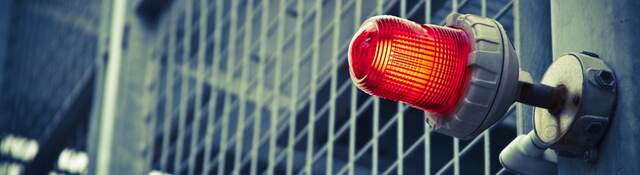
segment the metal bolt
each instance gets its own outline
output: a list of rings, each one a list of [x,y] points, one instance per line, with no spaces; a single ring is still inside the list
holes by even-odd
[[[586,125],[584,130],[587,135],[590,136],[595,136],[601,132],[604,128],[604,125],[600,122],[590,122],[590,123]]]
[[[595,77],[594,78],[599,86],[610,89],[614,87],[615,83],[615,77],[612,72],[605,70],[596,70],[594,74]]]

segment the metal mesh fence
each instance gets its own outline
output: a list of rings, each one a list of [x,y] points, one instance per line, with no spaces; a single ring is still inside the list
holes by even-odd
[[[177,174],[443,174],[492,174],[504,172],[497,160],[499,149],[516,133],[522,133],[523,121],[519,105],[512,108],[508,114],[516,116],[514,127],[493,127],[474,139],[465,141],[430,132],[430,128],[424,122],[424,113],[405,105],[372,97],[357,90],[349,80],[346,56],[349,39],[364,19],[375,15],[388,14],[408,18],[416,22],[442,24],[446,15],[451,12],[468,13],[492,17],[502,23],[517,46],[518,34],[513,32],[519,16],[512,9],[514,2],[506,0],[489,1],[485,0],[240,0],[181,0],[173,3],[157,27],[155,42],[149,44],[146,78],[144,84],[149,86],[140,97],[146,100],[147,129],[153,136],[146,141],[147,169]]]

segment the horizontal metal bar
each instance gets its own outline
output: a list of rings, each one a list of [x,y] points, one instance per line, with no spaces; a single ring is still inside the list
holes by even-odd
[[[401,112],[402,114],[406,109],[410,108],[407,106],[403,106],[403,108],[394,115],[390,120],[390,121],[385,124],[380,130],[378,135],[371,136],[374,137],[379,137],[385,134],[387,130],[389,130],[390,129],[392,124],[394,124],[397,120],[397,118]],[[370,140],[356,155],[355,160],[358,160],[368,149],[372,147],[373,143],[373,140]],[[342,168],[337,174],[340,175],[346,172],[347,168],[346,166]]]
[[[493,125],[493,126],[484,131],[483,134],[480,135],[473,139],[470,143],[466,145],[460,153],[460,157],[464,156],[469,150],[481,140],[481,138],[484,138],[485,134],[486,133],[492,131],[496,126],[497,125]],[[453,165],[453,160],[451,160],[441,168],[436,174],[441,174]],[[508,110],[504,115],[505,116],[507,116],[511,114],[514,110],[516,106],[515,104],[512,104]]]
[[[484,135],[480,135],[475,138],[460,151],[459,156],[460,157],[464,156],[467,152],[481,140],[484,138]],[[437,170],[436,174],[442,174],[455,163],[454,162],[453,160],[449,160],[438,172]]]
[[[495,174],[498,175],[507,174],[508,172],[506,168],[502,168]]]
[[[497,14],[492,17],[493,19],[498,20],[504,16],[508,10],[510,10],[513,6],[513,0],[512,0],[510,1],[509,1],[506,5],[501,8]]]
[[[419,139],[414,142],[409,149],[407,149],[405,153],[402,155],[401,159],[407,158],[405,157],[409,155],[410,155],[424,140],[425,139],[425,135],[422,135]],[[398,166],[398,161],[394,161],[394,163],[382,173],[383,175],[390,174],[393,169]]]

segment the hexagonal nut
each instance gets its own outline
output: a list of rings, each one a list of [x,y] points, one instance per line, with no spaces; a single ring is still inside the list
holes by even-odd
[[[615,85],[615,77],[612,72],[605,70],[596,70],[594,74],[594,79],[595,79],[599,86],[606,88],[613,88]]]
[[[605,126],[604,125],[603,123],[599,122],[598,122],[593,121],[587,124],[584,129],[585,134],[586,134],[589,136],[595,136],[603,131]]]

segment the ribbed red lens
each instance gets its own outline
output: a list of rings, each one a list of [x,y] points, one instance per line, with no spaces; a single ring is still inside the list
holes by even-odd
[[[436,113],[443,113],[450,112],[455,106],[458,101],[466,82],[466,65],[471,45],[465,32],[459,29],[425,24],[421,25],[408,20],[392,16],[379,16],[366,20],[351,42],[349,50],[349,59],[351,78],[360,89],[372,95],[396,101],[401,101],[420,109]]]

